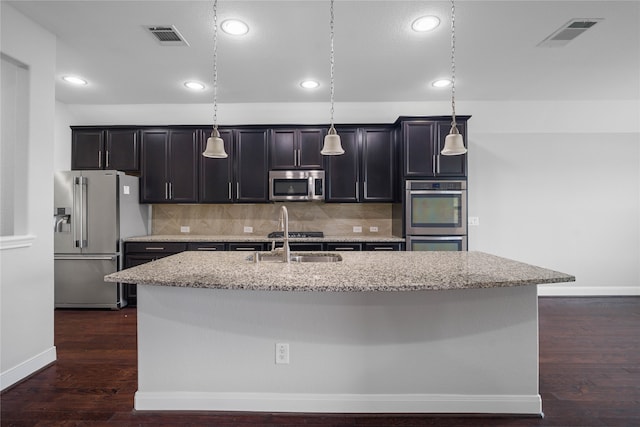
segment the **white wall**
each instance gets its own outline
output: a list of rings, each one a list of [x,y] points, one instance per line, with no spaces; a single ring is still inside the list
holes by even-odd
[[[540,294],[589,295],[640,295],[640,101],[614,101],[494,102],[458,102],[458,113],[472,115],[469,125],[469,216],[479,216],[481,226],[470,228],[470,249],[488,252],[572,274],[577,277],[576,284],[540,286]],[[192,105],[70,105],[67,125],[154,124],[207,124],[211,122],[211,104]],[[328,104],[233,104],[219,106],[219,124],[325,123],[327,118]],[[336,104],[336,123],[392,122],[400,115],[446,115],[450,111],[447,103]]]
[[[56,59],[56,41],[52,35],[26,18],[4,2],[0,2],[1,27],[0,50],[5,54],[29,66],[29,117],[27,189],[27,231],[33,237],[20,240],[17,248],[6,248],[12,244],[3,240],[0,255],[1,278],[0,285],[0,389],[4,389],[55,360],[54,334],[53,239],[52,229],[53,177],[54,102],[55,94],[54,80]]]

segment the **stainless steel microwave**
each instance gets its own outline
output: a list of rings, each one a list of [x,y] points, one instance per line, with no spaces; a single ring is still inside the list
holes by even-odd
[[[274,170],[269,172],[269,195],[271,201],[311,201],[324,200],[325,186],[325,172],[322,170]]]

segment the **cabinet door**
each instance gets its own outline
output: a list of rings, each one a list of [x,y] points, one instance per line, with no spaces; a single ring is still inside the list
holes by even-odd
[[[326,135],[326,130],[322,129],[299,129],[298,148],[298,167],[305,169],[323,169],[323,157],[320,153],[322,149],[325,133]]]
[[[275,129],[271,131],[271,138],[269,144],[269,152],[271,160],[271,169],[293,169],[297,167],[297,163],[298,155],[296,139],[296,131],[292,129]]]
[[[326,196],[325,201],[330,202],[357,202],[359,198],[359,185],[358,178],[359,174],[358,167],[359,159],[357,133],[357,129],[336,129],[341,139],[341,143],[345,153],[337,156],[325,156],[326,172],[325,171],[326,183]]]
[[[102,157],[104,150],[104,132],[101,130],[72,130],[72,147],[71,168],[74,170],[89,170],[102,169],[104,160]]]
[[[435,133],[435,122],[421,121],[414,122],[402,122],[404,176],[433,176],[435,172],[434,143]]]
[[[169,190],[169,197],[172,202],[182,203],[191,202],[197,202],[198,192],[198,154],[198,131],[194,129],[186,130],[170,130],[169,152],[169,161],[168,159],[170,181]]]
[[[361,130],[362,146],[362,180],[361,201],[381,202],[394,201],[395,178],[393,133],[391,129],[368,129],[366,128]]]
[[[168,201],[168,183],[169,181],[167,165],[167,152],[169,140],[169,130],[157,129],[159,130],[144,130],[142,133],[142,161],[140,198],[142,203],[151,203],[164,202]]]
[[[211,130],[204,130],[202,134],[199,152],[200,172],[199,199],[200,203],[223,203],[232,201],[233,159],[233,132],[230,130],[219,130],[220,135],[224,142],[224,147],[228,157],[224,159],[214,158],[208,158],[201,155],[204,151],[206,147],[206,142],[210,135]]]
[[[106,137],[105,160],[105,169],[110,169],[134,172],[139,171],[139,131],[135,129],[119,129],[115,130],[106,130]]]
[[[466,177],[466,171],[467,155],[444,156],[439,154],[442,149],[443,149],[446,136],[449,134],[451,126],[451,122],[439,122],[437,126],[437,152],[436,169],[436,175],[441,176],[445,176]],[[467,144],[466,122],[458,122],[457,127],[462,136],[466,147]]]
[[[249,130],[237,130],[234,154],[236,184],[235,193],[235,200],[238,202],[268,202],[268,130],[252,129]]]

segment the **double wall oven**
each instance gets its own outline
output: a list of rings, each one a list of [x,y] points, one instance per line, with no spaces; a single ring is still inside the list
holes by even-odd
[[[467,191],[466,180],[407,180],[406,184],[404,224],[407,250],[416,251],[467,251]]]

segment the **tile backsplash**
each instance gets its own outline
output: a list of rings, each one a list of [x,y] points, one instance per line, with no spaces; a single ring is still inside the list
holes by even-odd
[[[152,210],[152,234],[161,235],[182,234],[181,227],[189,227],[189,234],[202,235],[245,235],[244,227],[253,227],[252,235],[265,236],[270,232],[277,230],[281,203],[272,204],[221,204],[177,205],[155,204]],[[383,203],[361,203],[339,204],[316,202],[302,202],[298,203],[286,203],[289,214],[289,231],[322,231],[328,236],[360,235],[365,236],[379,236],[383,237],[392,235],[392,205]],[[353,226],[362,226],[362,233],[353,233]],[[370,231],[370,227],[377,227],[377,232]]]

